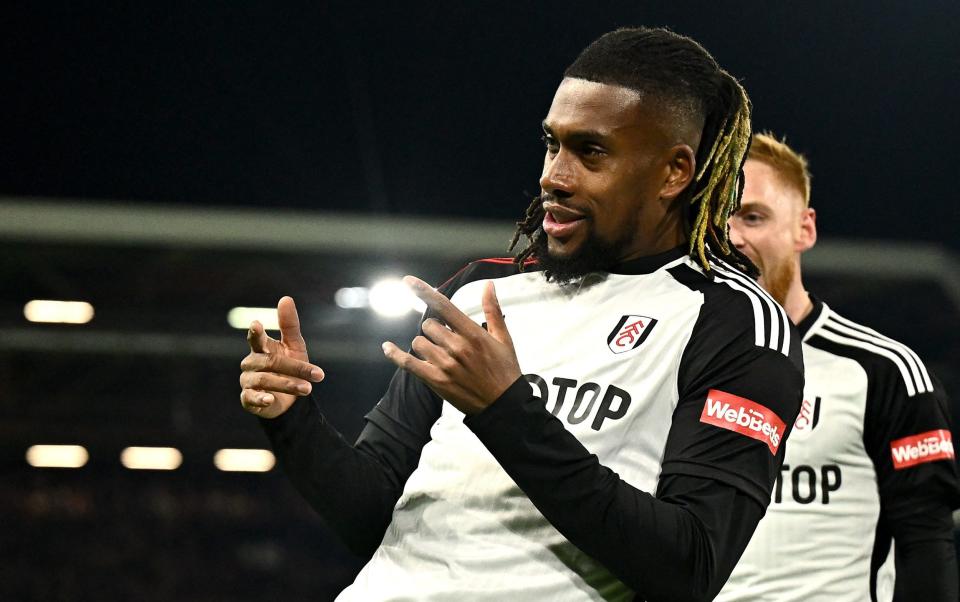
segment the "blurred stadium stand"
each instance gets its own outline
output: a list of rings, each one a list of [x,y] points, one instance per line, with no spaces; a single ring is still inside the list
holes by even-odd
[[[380,277],[411,273],[438,284],[472,258],[502,255],[514,229],[510,222],[371,217],[287,210],[209,209],[9,198],[0,200],[0,460],[5,485],[0,491],[3,600],[327,600],[350,580],[360,564],[332,536],[276,469],[266,473],[225,473],[214,468],[213,454],[223,448],[263,448],[267,442],[253,418],[239,409],[238,362],[247,353],[243,331],[228,326],[226,314],[234,306],[271,306],[286,293],[296,298],[312,359],[327,370],[327,380],[317,389],[330,418],[350,439],[360,430],[363,414],[377,401],[392,371],[379,350],[381,340],[408,343],[416,327],[416,314],[388,320],[365,309],[342,309],[333,302],[337,289],[370,285]],[[960,298],[957,258],[936,245],[823,241],[806,257],[806,284],[840,311],[914,347],[960,400],[958,323]],[[23,317],[24,304],[33,299],[84,300],[95,306],[95,319],[84,325],[32,324]],[[183,453],[183,464],[173,471],[133,471],[120,465],[120,450],[133,445],[175,447]],[[79,444],[89,450],[89,462],[80,469],[33,468],[24,460],[27,448],[35,444]]]

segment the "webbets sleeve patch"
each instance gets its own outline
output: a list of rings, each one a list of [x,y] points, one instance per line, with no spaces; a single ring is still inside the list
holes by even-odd
[[[938,429],[891,441],[891,452],[894,468],[900,470],[920,464],[944,459],[952,460],[955,456],[950,430]]]
[[[713,389],[708,391],[706,401],[700,418],[701,422],[732,431],[765,443],[773,454],[776,455],[785,430],[785,424],[776,413],[762,405],[745,398],[717,390]]]

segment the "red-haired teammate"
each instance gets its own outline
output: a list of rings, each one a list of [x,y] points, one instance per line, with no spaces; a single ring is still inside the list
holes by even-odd
[[[770,135],[757,134],[745,165],[745,184],[740,211],[731,219],[731,240],[762,269],[761,284],[782,304],[802,334],[806,379],[804,399],[766,515],[718,600],[723,601],[890,601],[894,588],[894,555],[898,599],[907,601],[954,602],[959,598],[951,513],[960,500],[947,402],[941,385],[911,348],[844,317],[803,288],[799,256],[815,244],[817,236],[814,210],[809,207],[809,176],[804,158]]]

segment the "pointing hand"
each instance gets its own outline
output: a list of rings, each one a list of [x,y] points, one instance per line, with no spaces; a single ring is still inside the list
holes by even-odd
[[[383,352],[393,363],[420,378],[435,392],[467,415],[476,414],[491,404],[522,375],[510,334],[507,328],[492,281],[487,283],[482,296],[482,305],[487,327],[486,331],[456,307],[450,300],[419,279],[407,275],[404,281],[440,320],[430,318],[424,321],[422,327],[423,334],[412,341],[412,348],[421,359],[404,351],[389,341],[383,344]]]
[[[288,410],[299,396],[308,395],[312,389],[312,383],[319,382],[325,377],[322,369],[309,363],[306,346],[300,330],[300,324],[294,300],[286,295],[278,303],[277,311],[281,335],[279,342],[265,334],[263,325],[258,320],[251,323],[247,336],[250,352],[241,362],[240,384],[242,389],[240,398],[243,409],[264,418],[275,418]]]

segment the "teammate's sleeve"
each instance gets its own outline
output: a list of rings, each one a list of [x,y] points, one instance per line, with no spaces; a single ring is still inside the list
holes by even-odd
[[[911,367],[917,370],[916,375],[901,372],[886,361],[879,362],[869,370],[868,400],[864,420],[864,444],[875,466],[881,502],[881,520],[894,539],[897,569],[896,587],[899,597],[910,600],[953,601],[958,600],[958,578],[953,533],[952,510],[960,505],[960,481],[954,455],[948,401],[941,384],[933,374],[919,372],[925,369],[919,361]],[[908,389],[905,377],[910,377],[912,390]]]
[[[752,423],[760,407],[767,409],[767,423],[793,424],[802,397],[802,365],[797,346],[790,358],[772,350],[755,349],[752,334],[748,344],[727,339],[722,331],[698,335],[687,348],[696,355],[687,357],[681,370],[680,401],[675,412],[656,496],[635,488],[599,462],[543,405],[524,378],[518,380],[493,405],[464,421],[540,511],[570,542],[596,559],[645,600],[710,600],[720,590],[764,513],[783,455],[784,428]],[[752,418],[739,430],[702,419],[711,391],[724,392],[721,403],[728,403],[718,420],[733,417],[735,425],[740,407]],[[753,404],[730,405],[735,397]]]
[[[896,589],[895,600],[905,602],[919,600],[934,602],[953,602],[959,599],[956,551],[953,536],[953,524],[952,511],[942,499],[915,500],[916,505],[913,511],[896,516],[887,516],[881,519],[889,526],[895,541]]]

